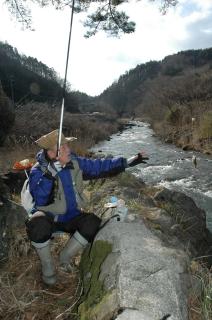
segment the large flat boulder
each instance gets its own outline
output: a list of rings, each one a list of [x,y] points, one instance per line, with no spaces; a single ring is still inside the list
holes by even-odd
[[[98,285],[91,282],[86,285],[89,289],[84,297],[84,301],[79,308],[80,320],[89,320],[93,319],[100,320],[134,320],[138,319],[153,320],[167,319],[172,320],[184,320],[188,319],[187,308],[187,287],[185,279],[187,279],[187,266],[188,258],[183,251],[166,247],[142,222],[123,222],[111,221],[100,231],[95,240],[94,245],[100,243],[105,243],[112,244],[112,249],[99,266],[97,281],[104,287],[100,295],[90,305],[85,301],[91,299],[90,295],[93,290],[92,285],[96,286]],[[92,270],[83,273],[83,279],[94,278]],[[94,264],[95,256],[90,255],[93,264]],[[84,254],[89,256],[88,250]]]

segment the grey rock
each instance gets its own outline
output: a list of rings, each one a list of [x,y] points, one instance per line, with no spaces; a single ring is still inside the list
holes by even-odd
[[[146,314],[143,313],[143,312],[135,310],[134,310],[127,309],[123,311],[115,320],[152,320],[152,318]]]
[[[127,309],[123,311],[115,320],[152,320],[151,315],[148,315],[148,314],[141,311],[135,310]],[[163,315],[165,316],[157,320],[169,319],[171,320],[174,318],[171,315],[167,314],[168,315]]]
[[[110,221],[99,233],[96,240],[102,240],[107,241],[113,244],[113,251],[106,259],[101,268],[100,278],[104,283],[105,288],[108,290],[114,289],[118,292],[119,310],[131,309],[117,316],[117,320],[132,319],[158,320],[168,314],[171,314],[170,320],[184,320],[188,319],[187,310],[187,288],[182,274],[187,273],[187,257],[185,253],[179,250],[171,249],[164,246],[161,241],[148,230],[142,222],[138,223],[130,222],[131,223]],[[129,313],[131,318],[126,318]]]
[[[174,226],[169,231],[176,235],[179,240],[186,245],[193,255],[210,255],[212,252],[212,235],[208,230],[206,226],[206,216],[205,211],[197,207],[193,199],[180,192],[173,191],[165,188],[155,195],[154,200],[158,203],[162,203],[167,209],[167,213],[169,213],[172,218]]]

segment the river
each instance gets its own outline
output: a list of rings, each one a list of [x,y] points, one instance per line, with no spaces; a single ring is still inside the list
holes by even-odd
[[[150,128],[149,124],[137,121],[133,121],[134,126],[127,129],[121,133],[115,134],[111,136],[111,140],[97,144],[92,150],[96,152],[101,150],[102,153],[107,154],[111,154],[114,156],[120,156],[129,157],[141,151],[145,152],[149,157],[148,163],[139,165],[128,169],[135,175],[142,178],[148,185],[154,185],[163,186],[170,189],[183,192],[194,200],[197,206],[205,210],[207,217],[207,226],[212,232],[212,156],[206,155],[192,151],[185,151],[172,145],[163,143],[154,135],[154,131]],[[195,168],[192,162],[192,156],[195,155],[197,159],[197,168]]]

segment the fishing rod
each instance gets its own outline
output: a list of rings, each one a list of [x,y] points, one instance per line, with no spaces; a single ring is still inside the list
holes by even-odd
[[[59,157],[59,151],[61,144],[62,131],[63,125],[64,111],[64,107],[66,88],[67,78],[67,74],[69,59],[70,46],[71,38],[72,31],[73,19],[74,10],[75,0],[72,0],[72,8],[71,13],[70,26],[68,42],[67,55],[66,59],[65,74],[63,86],[62,98],[62,102],[60,118],[60,122],[58,139],[57,148],[57,154]]]

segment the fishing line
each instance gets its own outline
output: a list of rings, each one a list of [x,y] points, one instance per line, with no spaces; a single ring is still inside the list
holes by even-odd
[[[68,42],[68,46],[67,53],[65,70],[65,74],[63,86],[62,99],[61,113],[60,118],[60,122],[58,139],[57,148],[57,153],[59,157],[59,151],[61,143],[62,132],[64,113],[64,105],[66,88],[67,78],[67,74],[69,59],[70,46],[72,30],[73,20],[74,8],[75,0],[72,0],[72,6],[71,15],[70,26]]]

